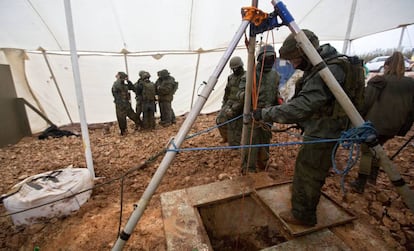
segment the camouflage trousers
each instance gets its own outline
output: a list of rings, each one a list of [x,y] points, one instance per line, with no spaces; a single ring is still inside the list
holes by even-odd
[[[242,172],[250,171],[248,172],[254,172],[258,171],[257,168],[264,170],[267,166],[269,158],[269,146],[262,146],[264,147],[259,147],[243,148]],[[254,125],[253,130],[251,123],[247,127],[247,144],[250,145],[262,144],[269,145],[272,137],[270,127],[259,125]]]
[[[138,118],[139,120],[140,125],[142,126],[142,122],[140,116],[141,118],[142,109],[142,105],[143,101],[140,99],[136,99],[136,111],[135,109]]]
[[[240,145],[241,141],[243,123],[243,119],[241,116],[240,118],[236,120],[229,123],[227,123],[218,127],[219,132],[225,142],[228,142],[229,147],[230,146],[236,146]],[[221,110],[218,115],[216,119],[216,123],[217,125],[222,124],[226,122],[232,118],[228,119],[226,115],[224,114],[223,110]]]
[[[155,101],[143,101],[142,105],[143,119],[143,129],[154,129],[155,127],[155,118],[154,113],[155,115],[155,110],[156,104],[155,106]]]
[[[160,115],[160,124],[164,125],[168,125],[172,123],[175,123],[175,115],[171,105],[171,101],[159,101]]]
[[[302,145],[298,153],[295,166],[292,188],[292,195],[291,199],[292,209],[292,214],[298,219],[312,224],[317,222],[316,214],[316,210],[321,194],[321,189],[325,182],[326,177],[332,164],[331,157],[332,152],[335,142],[328,143],[306,144]]]
[[[116,114],[119,127],[121,131],[121,133],[125,132],[127,128],[127,117],[134,121],[136,127],[140,126],[139,125],[139,119],[137,115],[133,110],[130,104],[130,103],[125,103],[120,104],[116,104]]]
[[[216,120],[216,124],[219,125],[225,123],[227,120],[227,118],[225,114],[223,109],[221,109],[218,114]],[[223,139],[224,142],[228,142],[227,131],[227,124],[225,124],[218,127],[218,129],[220,134]]]

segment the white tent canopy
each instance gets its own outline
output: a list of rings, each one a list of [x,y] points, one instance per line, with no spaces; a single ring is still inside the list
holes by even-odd
[[[179,89],[174,99],[173,106],[177,115],[189,111],[203,81],[207,80],[241,22],[241,7],[251,6],[251,1],[219,0],[179,0],[175,1],[159,0],[147,1],[139,0],[71,0],[75,36],[79,59],[80,73],[85,104],[87,123],[94,123],[112,121],[116,119],[110,90],[117,71],[128,71],[131,80],[136,81],[139,70],[147,70],[152,74],[151,80],[155,81],[157,71],[167,68],[180,84]],[[63,0],[1,0],[0,5],[0,48],[15,48],[20,50],[3,49],[0,55],[0,63],[10,64],[18,94],[43,111],[48,118],[58,125],[79,122],[79,118],[69,49],[69,42]],[[351,13],[353,0],[287,0],[283,1],[301,28],[312,29],[322,41],[335,41],[354,40],[368,35],[414,23],[414,1],[410,0],[385,1],[355,0],[355,11]],[[216,87],[202,112],[214,112],[220,107],[226,76],[231,72],[226,68]],[[278,44],[290,33],[286,27],[281,28],[257,37],[264,42]],[[42,131],[46,125],[36,114],[28,114],[33,132]],[[269,13],[274,9],[269,1],[259,1],[259,8]],[[235,53],[245,59],[247,54],[243,41],[240,41],[239,48]],[[58,93],[58,87],[62,94],[66,109]],[[44,56],[38,48],[46,50]],[[56,79],[57,88],[52,77]],[[47,63],[52,67],[50,72]]]

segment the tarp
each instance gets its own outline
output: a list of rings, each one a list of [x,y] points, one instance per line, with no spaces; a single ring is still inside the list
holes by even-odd
[[[131,80],[136,81],[140,70],[148,70],[152,76],[151,80],[155,81],[157,71],[167,68],[180,84],[172,105],[178,115],[189,111],[200,89],[209,77],[241,22],[241,7],[251,6],[251,1],[221,0],[154,0],[150,1],[138,0],[71,0],[76,45],[79,56],[80,76],[85,101],[86,117],[89,124],[116,120],[115,111],[110,90],[117,71],[128,71]],[[69,42],[63,1],[55,0],[0,0],[0,48],[13,48],[25,50],[8,50],[0,55],[0,63],[10,63],[16,84],[18,95],[27,99],[41,110],[57,125],[79,122],[79,118],[69,51]],[[354,15],[351,15],[352,0],[285,0],[285,4],[301,28],[312,29],[322,41],[337,41],[352,40],[408,24],[414,24],[414,1],[408,0],[386,1],[356,0]],[[227,67],[202,112],[206,113],[218,110],[220,106],[227,75],[231,72]],[[281,41],[290,33],[285,26],[256,37],[258,44],[262,42],[274,44],[277,50]],[[48,126],[30,114],[30,121],[33,132],[39,132]],[[245,43],[243,39],[234,55],[238,55],[247,61]],[[269,13],[274,9],[270,1],[259,1],[259,8]],[[48,70],[44,55],[37,49],[44,48],[53,73]],[[52,73],[63,96],[63,102],[52,77]],[[64,100],[69,114],[65,111]]]

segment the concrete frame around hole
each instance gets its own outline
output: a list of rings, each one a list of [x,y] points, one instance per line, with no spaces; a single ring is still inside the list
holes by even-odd
[[[199,208],[210,206],[219,203],[224,203],[227,201],[249,196],[264,209],[273,214],[276,226],[288,241],[279,245],[286,246],[293,245],[298,248],[316,245],[323,242],[325,245],[327,240],[331,243],[333,247],[342,248],[339,250],[348,250],[347,246],[329,230],[321,230],[328,227],[346,223],[356,219],[353,215],[340,207],[324,195],[321,201],[321,207],[318,206],[318,213],[325,214],[329,211],[329,217],[323,217],[322,223],[310,228],[304,228],[300,226],[294,226],[287,224],[277,217],[277,213],[289,206],[290,190],[290,182],[277,183],[265,173],[258,173],[240,177],[233,180],[227,180],[165,193],[161,194],[161,201],[165,233],[167,246],[167,250],[171,251],[180,250],[214,250],[204,225],[203,220],[199,212]],[[279,193],[275,195],[275,191],[265,192],[276,188],[283,188]],[[279,250],[278,245],[271,247],[266,247],[266,250]]]

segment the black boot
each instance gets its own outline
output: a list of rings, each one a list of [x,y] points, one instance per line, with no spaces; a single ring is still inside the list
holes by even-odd
[[[363,174],[358,174],[358,176],[356,180],[350,183],[350,185],[353,191],[354,191],[361,194],[364,192],[364,189],[367,182],[368,176],[369,175]]]
[[[372,166],[371,173],[368,178],[368,183],[373,184],[371,185],[376,185],[376,181],[379,173],[379,167],[375,166]]]

